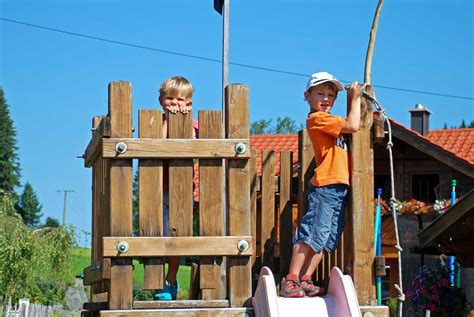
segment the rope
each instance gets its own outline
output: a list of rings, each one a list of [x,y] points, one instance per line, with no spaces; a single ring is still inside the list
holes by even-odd
[[[403,310],[403,303],[405,300],[405,296],[403,292],[402,277],[402,268],[401,253],[403,250],[400,245],[398,228],[397,217],[395,206],[396,199],[395,198],[395,190],[394,177],[392,146],[393,147],[391,128],[390,122],[388,118],[385,113],[385,111],[377,100],[371,95],[368,92],[364,91],[362,93],[375,105],[379,113],[379,116],[386,122],[388,131],[388,135],[387,150],[389,151],[390,165],[391,196],[390,201],[390,207],[394,224],[396,240],[395,248],[397,249],[398,253],[398,266],[399,284],[394,284],[394,286],[398,292],[398,315],[401,317]]]

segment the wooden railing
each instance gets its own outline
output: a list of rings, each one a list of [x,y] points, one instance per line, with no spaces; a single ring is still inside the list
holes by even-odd
[[[132,301],[132,259],[141,259],[144,265],[144,289],[163,289],[163,256],[200,256],[199,280],[201,304],[194,301],[182,303],[180,307],[242,307],[251,305],[251,260],[254,242],[251,235],[249,165],[250,154],[248,112],[248,88],[243,85],[231,85],[226,88],[225,128],[220,111],[199,111],[199,139],[192,139],[192,114],[168,114],[168,139],[163,139],[162,112],[157,110],[139,110],[138,138],[132,138],[131,85],[125,82],[112,82],[109,86],[109,100],[108,115],[93,118],[93,136],[84,154],[85,166],[92,168],[92,264],[84,270],[85,274],[84,283],[91,286],[91,301],[85,305],[88,311],[101,311],[101,315],[113,314],[112,310],[131,310],[135,308],[160,308],[161,305]],[[139,236],[132,236],[132,210],[133,158],[138,160],[139,180]],[[199,237],[193,237],[193,163],[195,159],[199,159]],[[163,237],[163,166],[169,166],[169,237]],[[221,280],[221,257],[227,257],[227,289],[222,289]],[[224,171],[223,159],[228,161]],[[221,190],[226,183],[226,191]]]

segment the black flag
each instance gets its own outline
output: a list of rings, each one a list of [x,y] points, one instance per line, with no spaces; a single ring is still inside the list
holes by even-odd
[[[222,11],[223,5],[225,0],[214,0],[214,8],[218,13],[222,15]]]

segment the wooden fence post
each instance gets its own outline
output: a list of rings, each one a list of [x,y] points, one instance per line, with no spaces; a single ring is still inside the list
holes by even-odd
[[[266,266],[273,270],[274,270],[274,247],[276,234],[275,229],[275,186],[274,151],[264,150],[262,154],[261,172],[262,170],[261,184],[261,239],[260,237],[262,252],[261,250],[262,258],[262,266]]]
[[[302,216],[306,213],[307,207],[308,183],[314,173],[314,153],[313,148],[306,129],[298,131],[298,142],[299,162],[298,185],[298,227],[300,223]]]
[[[112,160],[110,163],[110,236],[132,236],[132,183],[133,179],[132,160]],[[131,85],[126,82],[113,82],[109,84],[109,115],[111,122],[111,137],[123,137],[128,138],[132,137],[131,90]],[[109,297],[109,309],[132,309],[132,261],[129,259],[113,259],[111,266],[111,275]]]
[[[229,235],[251,235],[250,214],[250,194],[249,173],[249,164],[248,160],[233,160],[229,159],[228,164],[227,189],[228,217]],[[226,137],[230,139],[235,138],[249,138],[249,120],[248,97],[248,89],[246,85],[237,84],[233,84],[226,87],[225,94]],[[235,307],[250,306],[252,293],[251,272],[251,261],[249,257],[230,257],[228,260],[228,282],[229,298],[231,307]]]
[[[365,98],[362,98],[360,128],[358,132],[352,134],[350,145],[350,157],[352,162],[351,181],[351,187],[348,204],[347,227],[351,229],[345,232],[350,234],[345,239],[347,245],[348,259],[346,271],[350,273],[353,279],[359,302],[362,305],[371,305],[375,299],[375,281],[373,269],[374,253],[373,247],[374,235],[374,208],[373,204],[374,194],[373,181],[374,177],[373,162],[373,146],[371,138],[371,131],[373,120],[373,112],[371,103]],[[368,86],[369,94],[372,94],[372,88]]]
[[[293,173],[292,168],[293,156],[292,152],[285,151],[280,153],[280,174],[279,181],[280,179],[279,189],[280,195],[279,199],[280,219],[280,241],[279,245],[280,249],[279,255],[280,261],[280,277],[286,276],[288,272],[292,251],[293,225],[292,198],[291,200],[292,190],[292,179]]]
[[[223,159],[207,160],[201,159],[199,162],[199,183],[200,189],[199,220],[199,232],[200,236],[225,236],[225,231],[223,226],[222,211],[221,213],[222,199],[221,182],[223,172],[222,163]],[[222,258],[218,259],[210,257],[201,257],[199,270],[200,274],[200,281],[201,297],[203,300],[220,299],[224,293],[220,291],[221,283],[221,268]],[[199,111],[199,137],[202,139],[218,139],[222,138],[223,134],[222,116],[221,111]]]
[[[161,160],[147,159],[140,159],[138,163],[138,175],[139,179],[138,183],[139,189],[139,236],[163,236],[163,163]],[[139,112],[139,138],[163,138],[162,119],[162,112],[158,110],[145,110],[141,109]],[[147,290],[154,290],[163,288],[164,267],[162,258],[154,258],[152,259],[144,259],[144,283],[143,288]]]
[[[193,199],[193,159],[171,159],[169,163],[169,231],[171,236],[192,236]],[[167,112],[168,128],[168,137],[179,139],[193,139],[192,112],[186,114],[178,113],[174,114]]]

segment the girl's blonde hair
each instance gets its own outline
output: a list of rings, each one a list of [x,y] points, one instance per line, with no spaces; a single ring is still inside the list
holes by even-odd
[[[160,98],[165,95],[175,96],[177,95],[181,95],[187,99],[187,101],[191,101],[193,94],[194,89],[191,83],[185,78],[181,76],[174,76],[165,80],[160,86],[159,90]]]

